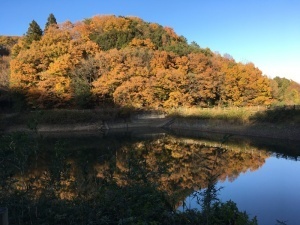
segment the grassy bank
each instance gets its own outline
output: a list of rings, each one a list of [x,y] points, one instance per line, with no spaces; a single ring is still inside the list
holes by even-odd
[[[192,130],[214,132],[257,137],[261,137],[290,140],[299,140],[300,126],[300,109],[295,106],[291,107],[269,108],[255,107],[233,108],[222,108],[200,109],[177,109],[170,113],[170,115],[177,119],[171,124],[169,128],[174,129]]]
[[[105,120],[112,120],[125,117],[129,115],[128,111],[123,109],[119,109],[108,109],[88,110],[66,109],[43,110],[29,111],[24,111],[26,112],[0,114],[0,124],[4,126],[25,125],[30,126],[34,126],[38,124],[44,124],[61,125],[68,124],[89,123],[93,123]]]
[[[203,119],[222,120],[234,123],[246,123],[250,122],[250,118],[256,113],[261,110],[265,110],[263,108],[257,107],[244,107],[240,108],[236,107],[229,107],[227,108],[218,107],[214,108],[182,108],[174,109],[169,111],[169,115],[175,117],[180,117],[198,119]]]
[[[189,120],[203,120],[210,124],[210,122],[224,122],[228,124],[248,126],[255,124],[271,124],[283,126],[298,126],[300,123],[300,108],[295,106],[291,107],[269,108],[259,106],[254,107],[229,107],[223,108],[219,107],[211,108],[179,108],[165,111],[164,114],[172,118],[183,118]],[[40,125],[73,125],[88,124],[103,123],[103,121],[119,122],[130,122],[130,117],[137,113],[142,113],[146,111],[136,111],[132,109],[122,108],[104,108],[102,109],[79,110],[73,109],[47,110],[27,111],[18,113],[4,114],[0,114],[0,129],[4,130],[8,127],[19,126],[25,126],[28,128],[33,129]]]
[[[167,113],[173,117],[178,117],[198,119],[213,120],[219,120],[227,122],[234,124],[247,124],[260,123],[278,123],[295,124],[300,123],[300,110],[299,106],[280,107],[268,108],[261,106],[255,106],[253,107],[232,107],[198,108],[180,108],[171,110]]]

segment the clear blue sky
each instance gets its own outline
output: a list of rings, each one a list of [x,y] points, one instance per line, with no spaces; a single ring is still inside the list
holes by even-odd
[[[74,22],[100,14],[110,14],[126,16],[137,16],[148,22],[156,22],[164,26],[172,27],[177,34],[185,36],[190,41],[195,41],[202,47],[207,47],[222,54],[227,53],[233,56],[237,61],[246,62],[252,62],[269,77],[279,76],[294,80],[300,83],[300,0],[294,0],[188,0],[182,1],[170,0],[52,0],[1,0],[0,35],[21,35],[26,33],[30,22],[34,19],[43,29],[49,14],[53,13],[59,23],[68,20]]]

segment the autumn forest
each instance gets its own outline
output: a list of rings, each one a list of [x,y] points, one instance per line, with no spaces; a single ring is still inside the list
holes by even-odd
[[[0,220],[4,208],[7,224],[31,224],[221,224],[256,225],[264,219],[271,219],[283,225],[287,215],[270,215],[274,209],[288,209],[294,219],[299,216],[290,209],[300,208],[295,202],[297,192],[293,176],[297,177],[296,167],[286,167],[287,160],[293,160],[294,166],[299,160],[299,128],[300,83],[281,77],[271,78],[251,62],[238,62],[229,53],[221,54],[177,34],[172,28],[131,16],[99,15],[76,22],[58,23],[54,15],[50,14],[43,26],[32,20],[22,36],[0,36]],[[241,187],[228,200],[217,197],[221,190],[220,183],[229,187],[234,180]],[[249,203],[250,215],[234,201],[248,202],[245,196],[254,199],[254,203]],[[270,171],[260,169],[266,164]],[[253,209],[260,210],[259,218]],[[287,173],[277,173],[276,168]],[[192,209],[193,200],[197,207]],[[268,204],[264,211],[263,202]],[[257,172],[253,180],[253,171]],[[286,207],[282,202],[291,205]]]
[[[253,63],[244,63],[236,62],[229,54],[221,55],[206,48],[202,48],[195,42],[188,43],[185,37],[176,34],[172,28],[162,26],[158,24],[146,22],[136,17],[119,17],[111,15],[97,16],[75,23],[67,22],[58,24],[53,14],[49,14],[44,30],[33,20],[26,33],[21,37],[0,36],[0,88],[23,97],[28,107],[37,108],[81,108],[114,105],[124,107],[152,109],[186,107],[239,106],[267,105],[276,104],[300,104],[300,85],[294,81],[278,77],[272,79],[263,74]]]

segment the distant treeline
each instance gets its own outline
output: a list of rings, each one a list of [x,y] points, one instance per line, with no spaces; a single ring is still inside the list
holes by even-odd
[[[22,37],[0,37],[0,85],[8,87],[11,93],[16,93],[21,96],[29,107],[40,108],[79,107],[88,107],[111,104],[123,107],[144,108],[154,109],[161,108],[191,107],[195,106],[208,107],[217,105],[226,106],[237,106],[268,105],[276,103],[287,104],[300,104],[300,85],[293,81],[282,78],[269,79],[252,63],[238,63],[228,54],[222,56],[206,48],[201,48],[195,41],[189,44],[183,36],[179,36],[170,28],[154,23],[149,23],[135,17],[97,16],[76,23],[66,22],[58,25],[53,14],[50,15],[43,31],[33,19],[26,34]]]

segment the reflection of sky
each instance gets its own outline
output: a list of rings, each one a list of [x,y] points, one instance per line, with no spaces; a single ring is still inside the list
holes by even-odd
[[[276,224],[276,220],[286,221],[288,225],[294,225],[299,224],[300,218],[300,162],[283,159],[278,159],[275,157],[270,157],[266,162],[259,170],[242,174],[238,178],[232,182],[227,181],[217,184],[224,187],[220,192],[220,199],[224,202],[231,199],[236,203],[240,210],[247,211],[251,218],[256,215],[258,218],[258,223],[261,225],[269,225]],[[187,207],[197,208],[195,201],[191,199],[187,199]]]

